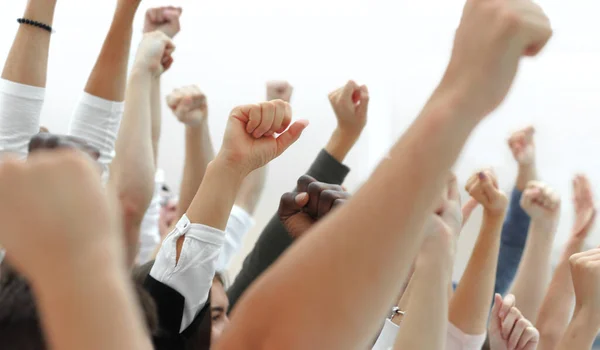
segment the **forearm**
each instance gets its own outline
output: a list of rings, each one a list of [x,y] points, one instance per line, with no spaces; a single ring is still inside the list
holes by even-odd
[[[599,323],[596,321],[589,322],[594,318],[588,314],[584,309],[583,311],[579,312],[576,311],[565,333],[556,348],[556,350],[587,350],[591,349],[597,334],[600,329],[597,325]],[[594,317],[597,319],[597,315]],[[540,350],[544,350],[542,347]]]
[[[540,333],[540,350],[549,350],[554,349],[562,337],[569,323],[575,301],[575,297],[569,262],[569,257],[581,251],[584,241],[577,239],[571,239],[567,244],[552,278],[545,297],[541,306],[536,326]]]
[[[161,77],[156,77],[152,80],[151,89],[150,104],[151,126],[151,137],[152,143],[153,159],[155,167],[157,166],[159,145],[161,130],[162,119],[161,104],[162,99],[161,94]]]
[[[485,334],[490,307],[491,297],[493,295],[500,241],[501,228],[504,216],[492,216],[484,214],[483,224],[473,251],[467,266],[450,302],[449,321],[466,334]]]
[[[355,134],[343,131],[337,127],[332,134],[325,148],[325,150],[339,162],[343,162],[345,158],[356,142],[361,134]]]
[[[517,301],[517,306],[521,311],[524,316],[535,325],[537,318],[540,306],[550,279],[550,260],[554,235],[552,231],[556,228],[550,228],[541,223],[532,220],[525,249],[522,260],[519,266],[515,280],[510,293],[514,295]]]
[[[53,348],[78,350],[79,349],[151,349],[150,339],[144,328],[141,318],[141,314],[127,275],[122,266],[119,266],[120,260],[112,261],[103,256],[96,260],[92,255],[87,255],[84,260],[65,269],[60,282],[48,281],[35,287],[40,312],[49,343]]]
[[[240,191],[236,199],[236,204],[250,214],[254,214],[256,207],[259,201],[265,185],[267,170],[267,165],[254,171],[247,176],[242,184]]]
[[[203,180],[208,165],[214,158],[214,151],[207,122],[205,119],[200,126],[186,126],[185,131],[185,160],[177,210],[180,218],[187,210]]]
[[[116,144],[116,156],[111,165],[111,174],[110,181],[115,190],[120,201],[123,214],[125,231],[131,259],[135,258],[135,251],[137,247],[140,225],[152,197],[154,186],[154,180],[155,170],[151,140],[150,99],[150,85],[153,78],[146,72],[140,72],[134,68],[127,88],[124,114]]]
[[[123,101],[125,96],[128,62],[130,51],[132,34],[133,30],[132,27],[135,14],[139,5],[139,1],[119,1],[113,19],[112,23],[98,58],[88,80],[85,91],[90,94],[111,101]]]
[[[537,180],[537,172],[535,164],[528,165],[520,165],[518,171],[515,187],[520,191],[524,191],[527,186],[527,184],[531,181]]]
[[[276,347],[311,348],[314,344],[309,340],[318,338],[323,348],[349,348],[366,347],[400,288],[421,245],[423,225],[434,199],[440,192],[452,166],[476,122],[464,114],[454,97],[441,92],[435,94],[422,113],[375,171],[371,178],[352,199],[318,225],[292,248],[246,296],[246,302],[238,306],[238,323],[232,322],[231,326],[239,335],[245,334],[243,323],[259,325],[262,332],[247,333],[238,339],[269,339],[269,345]],[[285,323],[274,323],[277,311],[297,315]],[[266,307],[274,311],[258,319],[254,317]],[[301,322],[318,313],[320,322]],[[339,339],[340,331],[354,336]],[[323,327],[330,329],[329,336],[322,334]],[[370,300],[375,303],[360,303],[359,300]],[[339,271],[353,271],[351,276]],[[369,232],[369,239],[364,239],[365,232]],[[313,286],[320,286],[317,293]],[[296,264],[299,259],[306,263]]]
[[[408,349],[436,350],[445,348],[446,333],[448,316],[448,300],[447,287],[451,278],[451,269],[447,267],[452,265],[452,261],[440,259],[436,261],[430,261],[418,266],[412,281],[415,293],[411,293],[406,310],[406,315],[403,319],[394,347],[395,350]]]
[[[19,25],[18,30],[4,67],[2,74],[2,78],[17,83],[38,87],[45,87],[46,82],[48,58],[51,33],[39,28],[29,25]],[[37,21],[52,26],[55,8],[56,4],[56,0],[28,0],[23,17],[32,20]]]

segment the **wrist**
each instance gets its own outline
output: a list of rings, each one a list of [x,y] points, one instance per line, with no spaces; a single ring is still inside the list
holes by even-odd
[[[583,332],[585,332],[595,337],[600,329],[600,314],[585,305],[576,305],[573,316],[572,321],[575,326]]]
[[[215,158],[208,164],[207,169],[207,173],[209,170],[212,172],[218,173],[223,175],[223,179],[233,181],[241,184],[244,178],[249,175],[252,171],[245,166],[243,162],[229,157],[223,153],[219,152]]]
[[[557,218],[553,217],[547,218],[549,217],[531,217],[531,227],[533,232],[540,232],[546,235],[550,238],[553,239],[555,232],[558,226],[558,222]]]
[[[360,136],[361,132],[351,131],[342,129],[337,127],[332,134],[328,143],[325,148],[328,153],[341,163],[342,163],[345,158]]]
[[[501,210],[496,209],[494,210],[489,210],[485,207],[483,211],[483,216],[484,224],[503,224],[506,214],[507,208],[505,208]]]

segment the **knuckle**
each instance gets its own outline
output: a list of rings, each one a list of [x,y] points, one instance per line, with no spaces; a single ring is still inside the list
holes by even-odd
[[[313,182],[308,185],[308,190],[309,194],[317,194],[323,191],[324,189],[324,187],[322,183],[318,182]]]

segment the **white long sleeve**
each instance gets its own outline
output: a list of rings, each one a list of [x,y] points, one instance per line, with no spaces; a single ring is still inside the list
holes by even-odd
[[[84,92],[84,93],[74,111],[69,128],[69,135],[75,136],[84,139],[100,151],[100,157],[98,161],[101,165],[105,179],[108,173],[108,168],[115,154],[115,145],[124,109],[124,102],[111,101],[94,96]]]
[[[222,272],[226,271],[231,261],[241,248],[245,236],[254,225],[255,221],[250,214],[240,207],[234,206],[230,214],[225,232],[225,240],[217,264],[217,271]]]
[[[21,84],[2,79],[0,79],[0,154],[13,153],[22,159],[26,159],[28,152],[28,147],[30,139],[39,132],[40,120],[45,94],[45,88],[26,85]]]
[[[161,193],[165,180],[164,172],[162,169],[158,169],[155,175],[155,186],[153,196],[150,204],[142,220],[139,239],[139,250],[137,260],[138,265],[144,264],[151,260],[161,240],[159,228],[160,213],[161,207]]]
[[[446,338],[446,343],[445,350],[481,350],[486,338],[486,333],[478,335],[470,335],[466,334],[456,327],[450,322],[448,322],[448,328]],[[397,337],[399,326],[388,319],[385,324],[372,350],[392,350],[394,346]]]
[[[165,239],[160,249],[150,274],[154,279],[174,289],[184,297],[184,309],[181,324],[181,331],[185,330],[193,321],[196,315],[207,302],[217,265],[217,261],[222,247],[225,235],[223,231],[204,225],[191,223],[185,214],[177,224],[175,229]],[[180,236],[185,236],[178,262],[176,258],[176,242]]]

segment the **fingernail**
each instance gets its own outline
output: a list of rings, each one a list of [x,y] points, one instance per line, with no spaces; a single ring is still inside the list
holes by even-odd
[[[480,172],[479,171],[478,176],[480,180],[484,180],[486,177],[485,173],[484,172]]]

